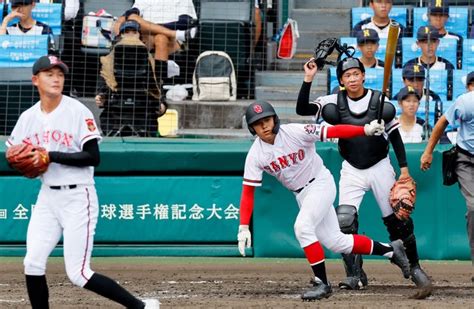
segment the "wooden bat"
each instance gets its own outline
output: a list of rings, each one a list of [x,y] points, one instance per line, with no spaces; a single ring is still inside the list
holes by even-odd
[[[384,102],[387,94],[389,91],[388,87],[394,59],[396,51],[400,27],[398,23],[394,21],[392,21],[389,26],[386,49],[384,67],[384,73],[382,89],[382,94],[378,112],[378,122],[380,123],[382,118]]]

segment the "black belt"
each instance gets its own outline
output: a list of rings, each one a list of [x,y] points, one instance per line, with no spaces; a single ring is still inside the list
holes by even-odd
[[[50,186],[49,188],[54,190],[69,189],[73,189],[77,188],[77,185],[73,184],[75,185],[71,185],[55,186]]]
[[[456,146],[456,150],[461,153],[469,157],[474,157],[474,154],[473,154],[466,150],[462,148],[457,145]]]
[[[298,189],[293,191],[293,192],[298,193],[299,193],[307,186],[315,180],[315,178],[312,178],[312,179],[308,181],[308,183],[304,186]]]

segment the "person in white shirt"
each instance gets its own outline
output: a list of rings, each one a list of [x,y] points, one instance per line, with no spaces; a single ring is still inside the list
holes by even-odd
[[[23,262],[27,290],[32,308],[49,308],[48,286],[46,279],[46,267],[49,256],[61,238],[63,239],[65,269],[69,279],[75,285],[89,290],[114,301],[128,308],[159,308],[159,303],[157,299],[140,300],[128,292],[115,281],[92,270],[90,266],[95,230],[98,219],[98,202],[94,178],[94,167],[99,165],[100,161],[99,143],[102,138],[90,110],[82,103],[70,97],[63,95],[64,77],[70,70],[61,60],[54,56],[42,56],[33,65],[32,83],[38,90],[41,100],[21,114],[11,134],[5,143],[7,147],[23,143],[45,148],[50,163],[46,172],[40,176],[41,186],[28,227],[26,239],[26,255]]]
[[[333,292],[326,275],[323,245],[334,252],[369,254],[385,256],[402,269],[405,278],[409,278],[409,264],[401,240],[395,240],[388,244],[380,243],[362,235],[353,234],[349,235],[341,232],[333,205],[336,194],[336,187],[333,177],[316,151],[314,142],[336,137],[350,138],[360,136],[383,135],[384,125],[375,120],[363,126],[349,125],[338,125],[329,127],[317,124],[281,124],[272,105],[264,101],[257,101],[248,106],[245,115],[249,131],[257,137],[246,156],[240,210],[240,224],[237,238],[240,253],[245,257],[245,247],[251,247],[250,220],[254,205],[254,189],[262,185],[263,171],[274,177],[285,187],[294,193],[299,209],[294,228],[296,237],[305,254],[314,274],[313,288],[306,291],[301,296],[303,300],[316,300],[329,297]]]
[[[445,27],[446,23],[449,18],[449,5],[447,1],[441,0],[431,0],[428,15],[429,20],[429,24],[438,30],[440,38],[452,38],[457,40],[457,56],[456,65],[457,69],[461,69],[462,67],[463,40],[462,36],[456,33],[449,32]]]
[[[402,112],[398,119],[400,126],[399,130],[403,141],[403,143],[418,143],[422,142],[424,136],[423,131],[424,120],[416,116],[420,103],[421,95],[417,90],[410,86],[406,86],[399,91],[398,98],[398,103]]]
[[[156,76],[160,80],[167,77],[167,72],[169,55],[181,50],[187,50],[189,41],[195,37],[197,33],[197,28],[196,21],[197,17],[192,0],[136,0],[132,8],[125,13],[124,16],[120,16],[114,26],[114,33],[119,34],[121,24],[127,20],[133,20],[139,23],[140,27],[141,37],[150,50],[154,50]]]

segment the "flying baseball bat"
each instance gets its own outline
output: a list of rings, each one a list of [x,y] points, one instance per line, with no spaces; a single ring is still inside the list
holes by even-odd
[[[390,76],[392,72],[392,68],[397,46],[397,44],[400,28],[398,22],[392,21],[389,26],[386,49],[384,68],[384,75],[383,80],[381,101],[379,106],[378,115],[378,122],[380,123],[382,118],[384,102],[386,96],[389,91],[388,87]]]

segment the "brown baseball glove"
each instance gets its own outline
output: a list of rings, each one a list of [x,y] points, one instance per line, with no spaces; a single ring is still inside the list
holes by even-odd
[[[390,196],[390,204],[396,217],[401,220],[408,220],[410,216],[414,209],[416,198],[416,184],[412,177],[407,177],[397,180],[391,189]]]
[[[31,178],[35,178],[42,174],[46,172],[50,162],[48,152],[44,148],[27,144],[20,144],[18,145],[14,145],[8,148],[6,152],[6,158],[12,168],[16,169],[19,172],[26,177]]]

